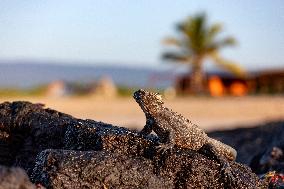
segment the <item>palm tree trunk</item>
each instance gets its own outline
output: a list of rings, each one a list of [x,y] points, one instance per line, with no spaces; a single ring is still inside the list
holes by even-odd
[[[190,84],[192,85],[190,86],[193,93],[194,94],[202,94],[204,91],[204,77],[202,67],[202,58],[199,57],[195,57],[192,63],[191,81]]]

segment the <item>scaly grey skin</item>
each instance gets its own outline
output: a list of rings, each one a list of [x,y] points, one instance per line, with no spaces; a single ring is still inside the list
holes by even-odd
[[[185,148],[193,150],[198,150],[205,145],[213,146],[215,154],[217,158],[222,156],[230,160],[235,160],[237,154],[236,150],[229,146],[207,136],[205,132],[196,125],[181,115],[163,106],[162,98],[159,94],[150,92],[140,89],[134,93],[133,97],[139,105],[145,114],[146,118],[146,124],[140,133],[143,135],[149,135],[153,131],[158,135],[162,144],[160,147],[164,149],[172,148],[174,145],[178,147]]]

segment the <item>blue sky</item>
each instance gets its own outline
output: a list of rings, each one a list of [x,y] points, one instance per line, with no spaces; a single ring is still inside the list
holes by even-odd
[[[106,62],[116,64],[155,66],[161,64],[160,54],[166,49],[161,42],[164,37],[178,35],[174,29],[175,24],[183,20],[188,16],[204,10],[208,15],[210,23],[219,22],[224,23],[224,34],[233,35],[238,39],[238,46],[225,49],[220,53],[225,57],[235,61],[248,68],[271,67],[284,67],[284,1],[280,0],[271,1],[267,0],[260,1],[256,0],[220,1],[212,1],[208,0],[198,1],[181,0],[177,1],[167,0],[158,0],[154,1],[148,0],[134,1],[130,0],[112,1],[106,0],[102,1],[88,0],[46,0],[1,0],[0,5],[0,59],[8,59],[51,60],[71,62],[100,63]]]

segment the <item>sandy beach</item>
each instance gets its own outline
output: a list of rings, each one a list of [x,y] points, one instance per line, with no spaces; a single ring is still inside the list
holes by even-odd
[[[229,129],[241,126],[247,126],[268,121],[284,119],[284,97],[271,97],[261,96],[259,97],[232,97],[218,98],[200,97],[196,98],[192,97],[184,98],[179,98],[172,100],[165,100],[166,106],[181,114],[208,131],[219,129]],[[48,107],[71,115],[78,118],[88,119],[92,119],[109,123],[120,126],[140,129],[144,125],[145,121],[144,115],[140,108],[131,97],[117,98],[110,99],[94,97],[69,97],[59,98],[37,97],[21,97],[5,98],[1,97],[0,102],[9,101],[24,100],[36,103],[44,103]]]

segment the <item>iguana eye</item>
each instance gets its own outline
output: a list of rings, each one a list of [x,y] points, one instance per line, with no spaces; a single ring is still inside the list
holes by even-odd
[[[142,98],[138,95],[136,94],[135,93],[134,97],[137,101],[138,100]]]

